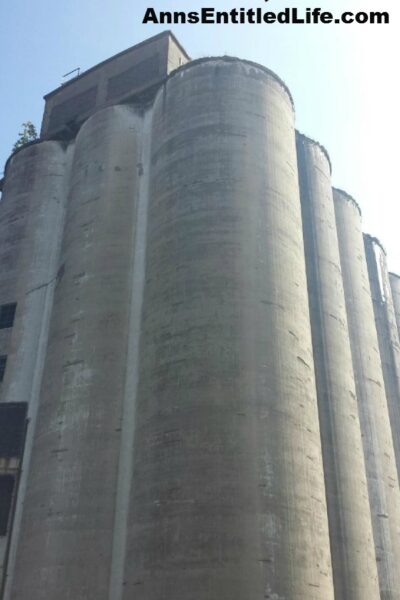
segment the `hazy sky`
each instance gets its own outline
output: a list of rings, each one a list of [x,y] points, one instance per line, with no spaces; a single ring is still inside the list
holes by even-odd
[[[128,47],[167,28],[171,28],[192,57],[228,54],[260,62],[277,72],[291,88],[296,107],[297,128],[326,146],[333,162],[333,185],[343,188],[357,199],[363,211],[364,230],[380,238],[387,250],[390,269],[400,272],[400,213],[398,191],[400,127],[399,120],[400,94],[400,0],[252,0],[47,0],[0,0],[0,76],[1,94],[0,127],[0,174],[23,121],[32,120],[39,130],[43,108],[43,95],[59,85],[63,74],[79,66],[84,70]],[[223,10],[235,7],[260,7],[271,10],[279,10],[287,6],[308,7],[318,6],[336,12],[349,11],[389,10],[391,17],[390,25],[245,25],[220,26],[202,25],[160,26],[141,24],[144,12],[149,5],[161,10],[197,10],[202,6],[211,6]]]

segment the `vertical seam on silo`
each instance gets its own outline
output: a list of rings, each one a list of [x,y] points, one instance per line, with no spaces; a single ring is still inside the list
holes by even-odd
[[[133,473],[136,400],[139,380],[139,359],[142,309],[145,279],[146,255],[147,217],[149,192],[150,148],[151,135],[149,131],[152,113],[145,114],[142,125],[139,155],[143,164],[148,166],[139,180],[138,202],[136,211],[135,240],[133,244],[131,261],[132,269],[131,273],[128,335],[127,364],[125,380],[125,390],[123,403],[122,426],[115,507],[108,600],[120,600],[123,595],[123,583],[128,532],[127,533]]]
[[[332,419],[332,413],[330,403],[332,395],[329,375],[327,371],[326,343],[324,325],[324,319],[320,297],[320,272],[315,235],[315,217],[310,198],[311,188],[305,155],[308,151],[305,140],[300,140],[301,148],[299,153],[300,175],[308,189],[306,200],[301,203],[308,215],[310,236],[312,243],[312,256],[306,259],[307,285],[309,284],[309,278],[311,278],[315,289],[315,298],[316,312],[318,316],[318,326],[321,342],[320,351],[322,355],[323,385],[326,396],[325,401],[329,424],[329,443],[333,451],[334,445],[334,437]],[[326,469],[327,454],[321,426],[323,411],[321,400],[320,386],[316,385],[317,391],[317,405],[320,430],[320,438],[324,478],[326,506],[327,510],[328,526],[331,531],[332,524],[330,516],[331,512],[329,507],[330,503],[328,496]],[[339,479],[335,452],[331,452],[331,462],[335,475],[335,495],[339,498]],[[333,576],[333,584],[335,584],[335,573],[332,548],[332,535],[329,535],[330,545],[331,564]],[[340,538],[344,538],[342,523],[341,511],[338,511],[337,520],[340,530]],[[313,356],[315,336],[310,306],[310,317],[313,345]],[[342,565],[340,571],[346,573],[346,560],[340,557]],[[315,375],[317,384],[317,369],[314,362]],[[337,591],[334,586],[334,593],[336,598]]]

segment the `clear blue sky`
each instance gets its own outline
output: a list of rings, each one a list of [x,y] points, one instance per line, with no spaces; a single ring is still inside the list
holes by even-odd
[[[1,85],[0,136],[0,174],[23,121],[32,120],[39,129],[43,107],[43,95],[59,85],[63,74],[78,66],[84,70],[128,47],[167,28],[171,28],[192,57],[228,54],[257,61],[276,71],[289,85],[295,100],[298,129],[325,144],[333,162],[333,183],[353,195],[362,207],[364,218],[364,230],[380,238],[387,249],[390,269],[400,272],[400,215],[398,186],[400,129],[399,113],[400,101],[400,0],[268,0],[187,0],[0,0],[0,79]],[[147,5],[162,10],[196,10],[202,6],[211,6],[223,10],[243,6],[278,10],[288,6],[319,6],[330,11],[389,10],[392,24],[383,26],[369,25],[270,25],[224,26],[196,25],[172,26],[142,25],[142,18]]]

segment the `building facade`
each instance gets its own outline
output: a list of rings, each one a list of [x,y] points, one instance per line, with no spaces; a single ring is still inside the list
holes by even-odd
[[[7,161],[0,205],[0,554],[3,600],[400,600],[400,442],[399,278],[387,273],[385,253],[377,239],[363,235],[359,205],[345,192],[332,188],[330,159],[323,146],[295,130],[293,99],[283,80],[262,65],[229,57],[192,60],[170,32],[165,32],[104,62],[47,95],[40,140],[15,152]]]

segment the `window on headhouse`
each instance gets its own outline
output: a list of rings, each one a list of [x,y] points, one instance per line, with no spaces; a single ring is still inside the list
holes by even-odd
[[[3,381],[6,365],[7,360],[7,356],[5,355],[0,355],[0,382]]]
[[[0,306],[0,329],[9,328],[13,326],[15,315],[16,307],[16,303],[11,303],[9,304],[4,304]]]
[[[15,479],[13,475],[0,475],[0,536],[4,536],[7,535],[8,527],[10,519],[12,504]]]

